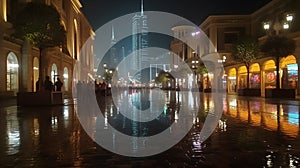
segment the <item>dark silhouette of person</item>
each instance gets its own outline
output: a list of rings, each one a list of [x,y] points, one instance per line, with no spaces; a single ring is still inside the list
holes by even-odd
[[[61,89],[63,85],[63,82],[59,79],[61,78],[57,78],[57,80],[54,85],[55,85],[56,89],[56,91],[61,91]]]
[[[46,76],[46,80],[44,82],[44,86],[46,91],[51,91],[49,92],[53,91],[53,83],[54,82],[50,81],[50,77],[48,76]]]
[[[39,77],[35,84],[36,86],[36,92],[40,90],[40,85],[39,87],[40,79]]]

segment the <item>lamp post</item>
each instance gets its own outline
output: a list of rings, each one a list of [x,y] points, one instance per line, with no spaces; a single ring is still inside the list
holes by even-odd
[[[270,31],[268,30],[272,29],[274,30],[276,35],[279,35],[281,30],[285,30],[289,29],[292,22],[294,18],[295,17],[291,14],[286,14],[284,19],[281,21],[279,21],[278,17],[276,18],[274,22],[268,21],[267,21],[263,23],[263,27],[266,31]]]
[[[269,36],[264,44],[262,44],[262,51],[270,56],[271,56],[275,57],[276,69],[276,89],[280,89],[280,71],[279,62],[281,57],[284,57],[292,53],[294,49],[292,49],[294,45],[293,44],[292,40],[290,40],[285,36],[280,34],[280,33],[284,33],[285,30],[289,29],[294,18],[295,17],[291,14],[285,14],[283,18],[279,18],[278,15],[273,22],[264,22],[263,24],[263,28],[267,31],[269,32]],[[273,31],[268,31],[271,30]]]

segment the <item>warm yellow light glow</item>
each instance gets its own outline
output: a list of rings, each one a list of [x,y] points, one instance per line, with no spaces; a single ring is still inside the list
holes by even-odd
[[[237,69],[233,68],[229,70],[228,76],[236,76],[236,70]]]
[[[3,14],[3,19],[6,23],[7,21],[7,7],[6,0],[1,1],[3,2],[3,10],[2,8]]]
[[[295,56],[291,55],[290,55],[285,58],[281,60],[281,68],[286,68],[288,64],[296,64],[297,63],[296,60]]]
[[[240,74],[247,73],[247,69],[246,66],[241,66],[238,70],[239,75]]]
[[[266,61],[264,65],[264,70],[274,70],[276,68],[274,60],[268,60],[270,61]]]
[[[253,72],[259,72],[260,71],[260,67],[258,63],[254,63],[256,64],[252,64],[250,67],[250,70],[248,71]]]

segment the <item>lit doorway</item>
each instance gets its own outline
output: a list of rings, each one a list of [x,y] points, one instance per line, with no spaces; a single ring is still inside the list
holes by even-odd
[[[39,61],[37,57],[34,57],[33,62],[33,89],[34,87],[33,91],[37,91],[36,88],[36,82],[38,81],[39,77]]]
[[[54,83],[55,82],[58,75],[57,76],[58,73],[56,72],[58,72],[56,64],[52,64],[51,71],[51,81]]]
[[[68,91],[68,84],[69,80],[68,77],[69,79],[68,69],[66,66],[64,69],[63,79],[64,87],[65,91]]]
[[[19,74],[18,70],[19,66],[18,61],[16,55],[12,52],[10,52],[7,57],[7,77],[6,84],[7,91],[14,91],[15,94],[18,91],[19,87]]]
[[[235,93],[237,88],[236,75],[236,70],[235,68],[231,68],[229,71],[228,76],[228,92],[231,93]]]
[[[291,55],[290,55],[285,58],[281,60],[281,75],[282,73],[281,80],[281,84],[282,88],[287,89],[296,89],[298,81],[298,65],[295,56]]]

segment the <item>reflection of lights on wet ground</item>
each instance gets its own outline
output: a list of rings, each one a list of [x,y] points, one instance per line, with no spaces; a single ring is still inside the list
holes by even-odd
[[[119,106],[115,107],[117,108],[117,112],[116,110],[118,116],[120,114],[120,110]]]
[[[298,106],[294,106],[288,105],[290,106],[285,106],[284,109],[287,110],[283,112],[286,113],[288,116],[288,122],[291,124],[295,125],[299,125],[299,108]]]
[[[210,99],[206,99],[208,100],[204,101],[204,110],[206,110],[214,108],[214,102]]]
[[[177,123],[177,121],[179,118],[178,114],[175,110],[175,116],[174,117],[175,121],[173,122]]]
[[[266,155],[266,163],[267,167],[274,167],[274,161],[278,159],[281,156],[279,156],[275,153],[272,151],[271,150],[270,154]],[[291,155],[293,154],[286,154],[289,156],[287,156],[289,167],[294,168],[298,167],[296,166],[299,165],[299,161],[300,159],[296,156]]]
[[[201,145],[200,141],[193,141],[193,145],[194,149],[201,149]]]
[[[227,97],[223,97],[223,111],[226,112],[227,112],[227,108],[228,110],[226,98]]]
[[[288,115],[288,121],[290,124],[299,125],[299,113],[297,112],[289,112]]]
[[[275,161],[279,158],[281,157],[277,155],[279,154],[274,152],[275,151],[270,151],[270,154],[266,155],[266,163],[267,167],[274,167],[274,161]],[[288,153],[287,155],[288,159],[287,157],[289,164],[288,162],[289,166],[290,167],[297,167],[299,165],[300,159],[299,157],[293,155]],[[288,145],[288,150],[287,148],[288,152],[290,147],[291,149],[291,145]]]
[[[234,108],[234,110],[237,106],[237,100],[236,99],[232,99],[229,103],[230,108]]]
[[[7,152],[9,155],[18,153],[20,151],[18,150],[20,143],[20,134],[18,130],[9,130],[8,135],[8,140],[9,148]]]
[[[64,120],[69,120],[69,106],[64,106],[63,114],[64,116]]]
[[[200,154],[204,151],[202,151],[203,149],[200,139],[200,134],[197,132],[196,132],[192,134],[192,149],[193,153],[192,157],[197,157],[201,156],[198,154]]]
[[[51,124],[53,131],[56,131],[58,127],[57,121],[58,122],[57,116],[52,116],[51,123]]]
[[[105,111],[104,116],[104,129],[108,129],[108,116],[107,111]]]
[[[110,108],[110,116],[113,117],[113,105],[111,105]]]
[[[261,103],[257,101],[255,101],[251,102],[251,105],[250,105],[253,112],[260,112],[261,110]]]
[[[300,159],[297,157],[290,154],[289,155],[289,167],[297,167],[298,164],[299,166],[299,161]]]
[[[179,102],[177,103],[182,102],[182,94],[179,94],[179,92],[176,92],[176,97],[178,97]]]
[[[6,117],[7,123],[7,132],[8,138],[7,136],[8,149],[7,154],[11,155],[19,152],[20,140],[19,124],[18,122],[16,113],[13,112],[8,109],[7,112],[7,119]]]
[[[69,113],[70,111],[69,106],[64,106],[63,111],[64,125],[65,129],[66,128],[68,127],[69,119],[70,119],[69,116],[70,118]]]
[[[33,124],[34,130],[34,134],[35,136],[39,136],[39,130],[40,132],[39,127],[38,119],[34,118]]]
[[[227,130],[226,129],[227,127],[226,120],[222,121],[223,120],[219,120],[218,125],[218,126],[221,131],[222,132],[226,132]]]
[[[273,167],[272,158],[272,156],[270,154],[266,156],[267,162],[268,163],[266,163],[268,167]]]
[[[192,108],[194,107],[194,99],[192,93],[193,92],[189,92],[188,97],[189,107]]]
[[[163,112],[165,116],[167,113],[167,105],[165,103],[164,108]]]

